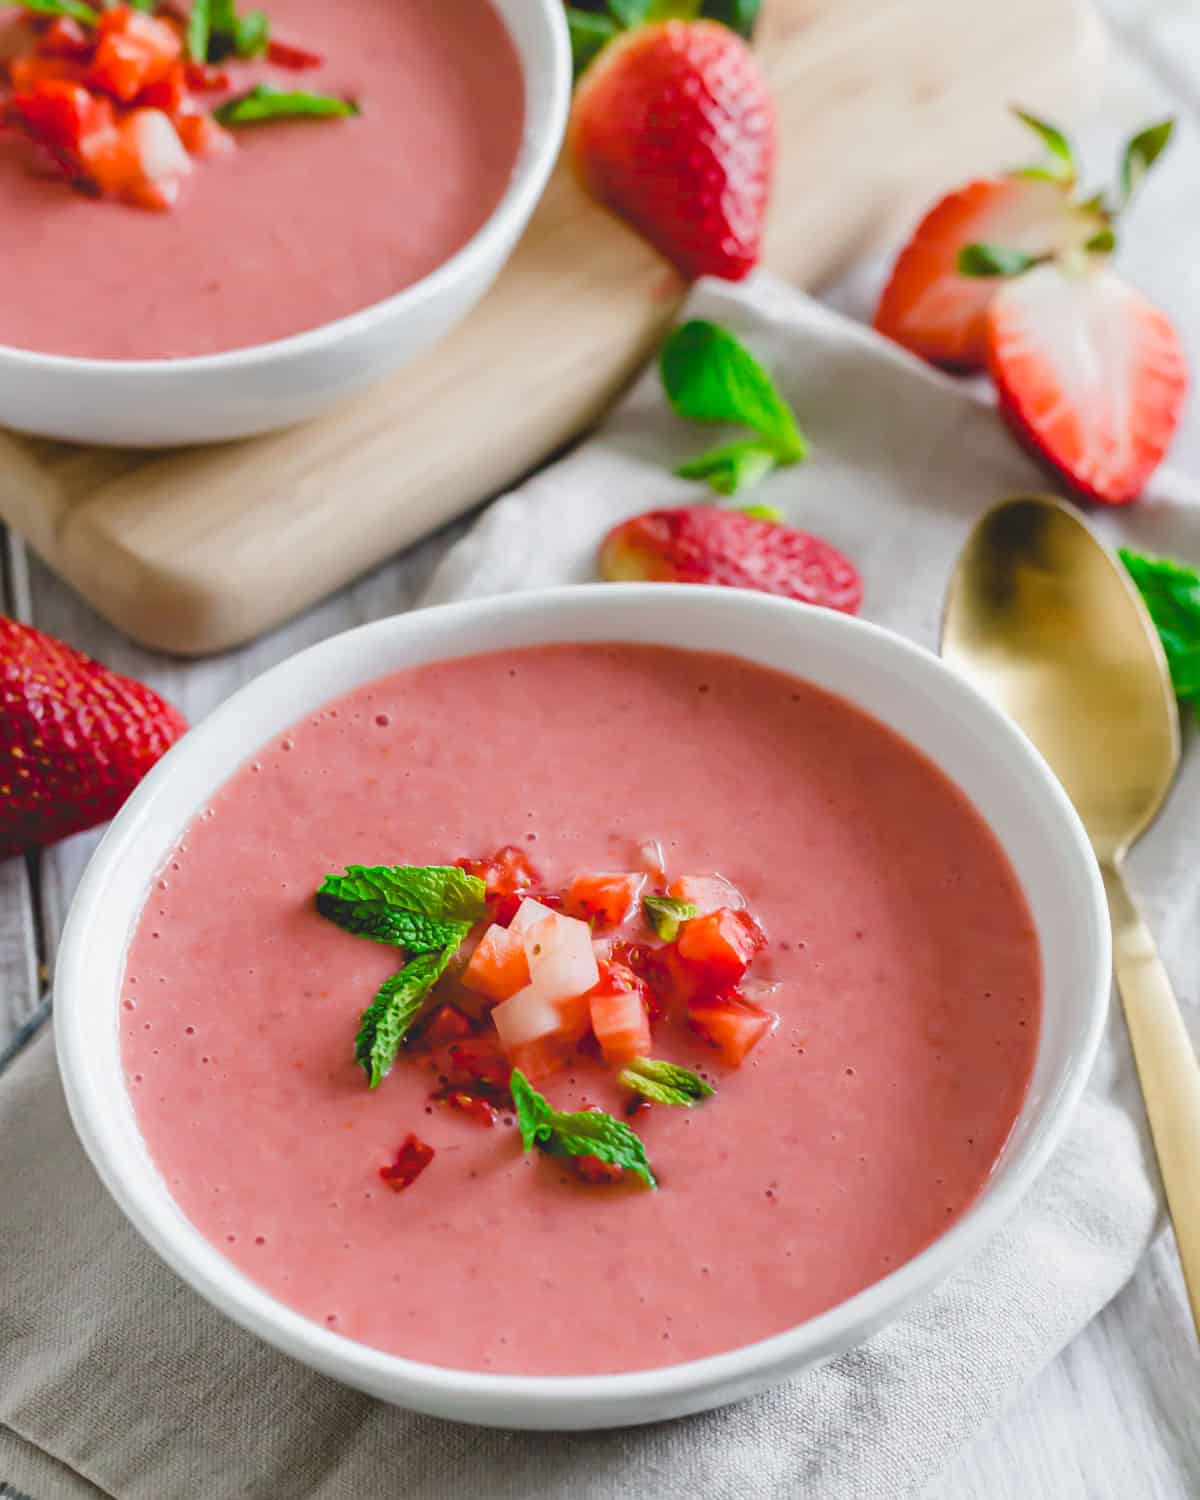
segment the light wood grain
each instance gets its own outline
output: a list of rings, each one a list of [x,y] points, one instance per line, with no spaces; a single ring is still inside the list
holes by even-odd
[[[684,289],[680,279],[630,231],[587,201],[569,174],[560,168],[517,254],[478,310],[431,355],[335,414],[282,434],[218,448],[144,458],[11,440],[0,447],[0,511],[99,611],[135,639],[173,652],[199,654],[226,648],[271,627],[518,476],[591,424],[642,363],[675,312]],[[1007,0],[1006,5],[962,5],[959,0],[768,0],[760,45],[779,108],[781,151],[765,257],[767,264],[803,285],[825,277],[859,251],[901,203],[913,204],[955,176],[1025,148],[1003,110],[1012,96],[1053,113],[1094,72],[1098,33],[1084,0]]]

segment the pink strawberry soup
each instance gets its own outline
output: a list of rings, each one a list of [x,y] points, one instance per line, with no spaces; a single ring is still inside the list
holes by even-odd
[[[777,1334],[857,1293],[917,1254],[965,1212],[986,1182],[1023,1101],[1035,1058],[1041,1008],[1041,961],[1032,918],[1004,853],[973,807],[921,753],[848,703],[795,679],[725,656],[617,644],[540,647],[442,662],[374,681],[262,748],[193,821],[150,892],[129,951],[119,1019],[128,1085],[148,1148],[185,1214],[246,1275],[300,1313],[351,1339],[424,1362],[475,1371],[554,1375],[624,1372],[696,1359]],[[444,1085],[448,1040],[497,1049],[488,1003],[462,983],[481,925],[467,938],[388,1075],[372,1090],[353,1053],[360,1014],[406,955],[325,919],[313,897],[325,877],[350,865],[440,865],[507,847],[501,873],[516,870],[552,910],[540,933],[590,912],[602,979],[554,1064],[530,1082],[560,1113],[598,1107],[641,1143],[656,1181],[536,1147],[526,1152],[506,1088],[482,1083],[464,1107]],[[628,995],[651,993],[620,961],[643,973],[689,974],[690,995],[659,988],[645,1014],[653,1059],[679,1064],[716,1091],[690,1106],[643,1104],[614,1064],[640,1050],[627,1025],[610,1026]],[[718,915],[685,917],[671,959],[642,916],[641,897],[716,872],[737,892]],[[487,898],[496,943],[519,905],[500,882]],[[693,991],[713,956],[732,965],[711,994]],[[638,899],[607,911],[621,885],[593,874],[629,872]],[[754,933],[734,960],[713,934]]]
[[[206,111],[260,83],[354,100],[362,109],[355,118],[281,120],[233,129],[235,150],[194,161],[173,205],[163,213],[73,191],[47,158],[38,158],[18,129],[0,132],[0,260],[21,295],[0,298],[0,344],[52,354],[123,360],[201,356],[282,339],[361,310],[417,282],[460,249],[486,221],[506,191],[520,146],[524,119],[524,87],[519,58],[501,18],[486,0],[264,0],[273,38],[315,53],[321,65],[299,71],[268,60],[221,63],[229,88],[195,97]],[[29,31],[16,7],[0,4],[0,117],[4,99],[4,61]]]

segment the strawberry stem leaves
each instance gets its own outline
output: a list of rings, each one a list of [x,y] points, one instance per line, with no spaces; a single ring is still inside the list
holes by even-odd
[[[797,426],[792,410],[754,355],[728,330],[708,320],[692,320],[675,329],[664,342],[660,355],[660,372],[666,395],[676,413],[687,420],[709,424],[734,424],[750,428],[758,437],[730,443],[683,463],[674,471],[682,477],[703,479],[720,494],[731,495],[758,482],[776,466],[798,463],[807,457],[809,444]]]
[[[1053,258],[1046,254],[1034,254],[1017,249],[986,242],[975,242],[964,245],[957,255],[956,268],[961,275],[976,278],[1010,277],[1018,275]]]
[[[1068,138],[1058,127],[1022,109],[1014,108],[1012,113],[1039,137],[1046,149],[1046,156],[1042,163],[1020,169],[1014,175],[1056,182],[1069,189],[1074,186],[1077,179],[1077,165],[1074,151]]]
[[[1131,138],[1124,150],[1120,166],[1120,193],[1122,206],[1127,205],[1171,139],[1175,123],[1174,118],[1167,118],[1144,129]]]

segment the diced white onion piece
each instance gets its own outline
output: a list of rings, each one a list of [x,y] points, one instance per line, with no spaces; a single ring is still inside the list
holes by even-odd
[[[509,925],[509,930],[516,933],[523,933],[532,926],[556,914],[551,908],[531,898],[526,898],[520,904]]]
[[[135,111],[130,117],[128,124],[136,144],[142,170],[149,180],[160,185],[177,181],[193,172],[193,164],[170,118],[161,110],[149,108]]]
[[[551,912],[546,919],[526,929],[522,934],[531,975],[530,988],[552,1004],[571,999],[586,993],[596,985],[599,975],[590,927],[584,922]]]
[[[561,1017],[556,1007],[548,1002],[529,985],[492,1009],[491,1017],[505,1051],[511,1054],[514,1049],[524,1044],[556,1033],[561,1028]]]

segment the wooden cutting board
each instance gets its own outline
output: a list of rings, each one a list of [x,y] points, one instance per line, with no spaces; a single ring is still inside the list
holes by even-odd
[[[236,645],[285,619],[512,481],[591,425],[649,355],[676,311],[685,288],[674,272],[630,231],[587,201],[561,165],[518,251],[478,310],[432,353],[334,413],[289,431],[228,445],[150,454],[73,447],[0,434],[0,514],[103,615],[138,642],[176,654],[203,655]],[[758,44],[779,103],[781,145],[765,263],[803,286],[819,282],[867,245],[886,223],[955,179],[1028,153],[1028,141],[1005,113],[1012,100],[1050,116],[1069,114],[1074,100],[1094,91],[1104,38],[1084,0],[766,0]]]

